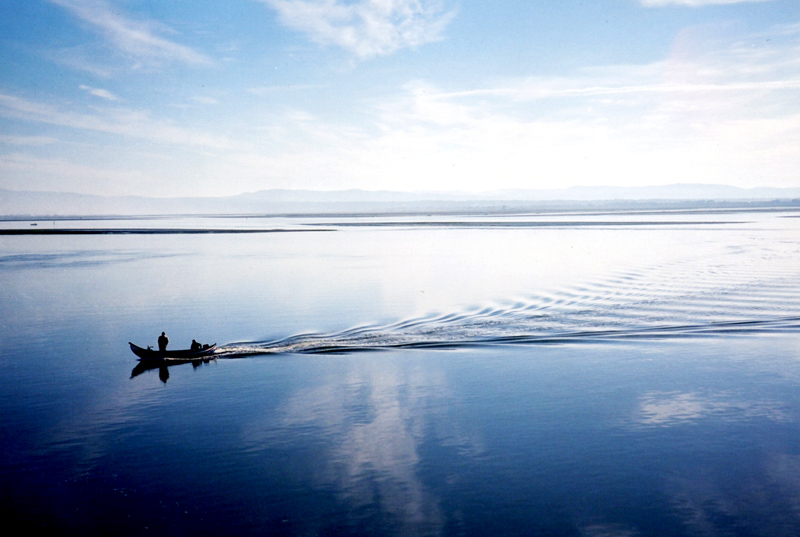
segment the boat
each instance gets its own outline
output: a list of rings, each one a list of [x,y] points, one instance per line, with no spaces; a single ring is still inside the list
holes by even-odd
[[[149,348],[143,348],[129,342],[130,347],[133,353],[138,356],[140,361],[184,362],[209,359],[216,352],[216,343],[209,345],[203,345],[202,349],[196,350],[187,349],[181,350],[170,350],[162,351]]]

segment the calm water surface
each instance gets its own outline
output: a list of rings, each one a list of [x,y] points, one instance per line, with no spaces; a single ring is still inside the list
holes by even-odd
[[[800,218],[791,212],[523,216],[193,219],[4,222],[0,229],[98,229],[137,232],[87,235],[0,235],[0,402],[4,462],[0,470],[0,489],[5,520],[42,534],[127,535],[574,535],[588,536],[800,535]],[[214,362],[141,371],[126,344],[153,345],[163,329],[177,349],[196,339],[222,347]],[[270,230],[251,234],[150,233],[154,230]]]

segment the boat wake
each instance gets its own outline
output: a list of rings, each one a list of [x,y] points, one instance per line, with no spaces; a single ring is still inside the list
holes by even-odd
[[[706,337],[775,333],[800,330],[800,317],[787,317],[777,319],[723,322],[692,325],[669,325],[635,328],[612,328],[575,331],[555,331],[551,333],[479,334],[478,326],[456,328],[444,325],[430,326],[424,330],[398,333],[389,328],[366,328],[350,330],[334,334],[302,334],[278,340],[247,343],[237,343],[221,347],[215,356],[221,358],[235,358],[268,354],[339,354],[366,351],[401,349],[452,349],[504,345],[530,345],[595,343],[642,339],[655,340],[673,338]]]
[[[634,275],[618,275],[615,280],[503,305],[441,315],[416,318],[384,326],[363,326],[335,333],[305,333],[275,340],[230,344],[220,348],[219,357],[239,357],[262,354],[287,353],[341,353],[385,349],[446,348],[504,345],[568,344],[639,339],[653,339],[724,336],[795,331],[800,330],[800,293],[792,278],[776,278],[768,284],[763,281],[737,282],[724,288],[703,288],[696,280],[694,285],[677,288],[670,282],[663,282],[661,288],[641,280]]]
[[[798,331],[800,327],[800,286],[796,285],[798,275],[796,264],[777,264],[768,256],[711,256],[690,262],[683,260],[620,272],[598,280],[560,289],[546,289],[522,299],[467,310],[414,318],[383,326],[363,326],[335,333],[306,333],[273,340],[231,344],[221,347],[219,356],[235,357],[280,353],[340,353],[384,349],[445,348],[505,345],[562,344],[648,339],[733,336]]]

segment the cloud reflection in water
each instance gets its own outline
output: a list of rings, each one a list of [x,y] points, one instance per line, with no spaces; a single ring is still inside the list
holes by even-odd
[[[284,437],[287,430],[313,430],[314,440],[324,439],[324,447],[317,454],[313,476],[315,487],[334,491],[337,499],[347,505],[351,524],[357,526],[376,519],[394,526],[397,534],[441,534],[447,520],[435,490],[423,481],[427,462],[421,453],[425,443],[431,441],[464,455],[481,451],[480,443],[461,431],[458,423],[443,416],[454,400],[443,374],[432,369],[401,365],[381,354],[361,360],[346,360],[348,370],[343,378],[333,373],[318,384],[302,388],[287,399],[278,409],[274,429],[267,423],[260,423],[247,433],[247,441],[267,445]]]
[[[750,467],[731,467],[723,463],[704,468],[695,468],[692,476],[685,474],[672,480],[668,488],[673,506],[691,535],[737,535],[746,530],[748,535],[776,537],[795,536],[800,525],[800,456],[783,453],[767,453],[759,455],[757,463]]]
[[[703,394],[695,392],[650,392],[643,395],[640,399],[638,422],[643,425],[667,427],[711,417],[725,421],[761,418],[776,421],[784,421],[790,418],[779,403],[767,401],[752,401],[736,400],[734,395],[726,393]]]

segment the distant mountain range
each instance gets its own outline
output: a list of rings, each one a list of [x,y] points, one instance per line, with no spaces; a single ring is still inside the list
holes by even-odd
[[[157,198],[134,196],[104,196],[69,193],[18,191],[0,189],[0,216],[47,216],[213,214],[290,214],[460,212],[464,211],[509,212],[530,210],[605,209],[689,208],[696,207],[728,208],[738,206],[800,206],[800,188],[758,188],[748,189],[719,185],[691,184],[675,184],[650,187],[576,187],[544,190],[499,190],[479,193],[457,192],[415,192],[344,190],[339,191],[269,190],[224,197]]]

